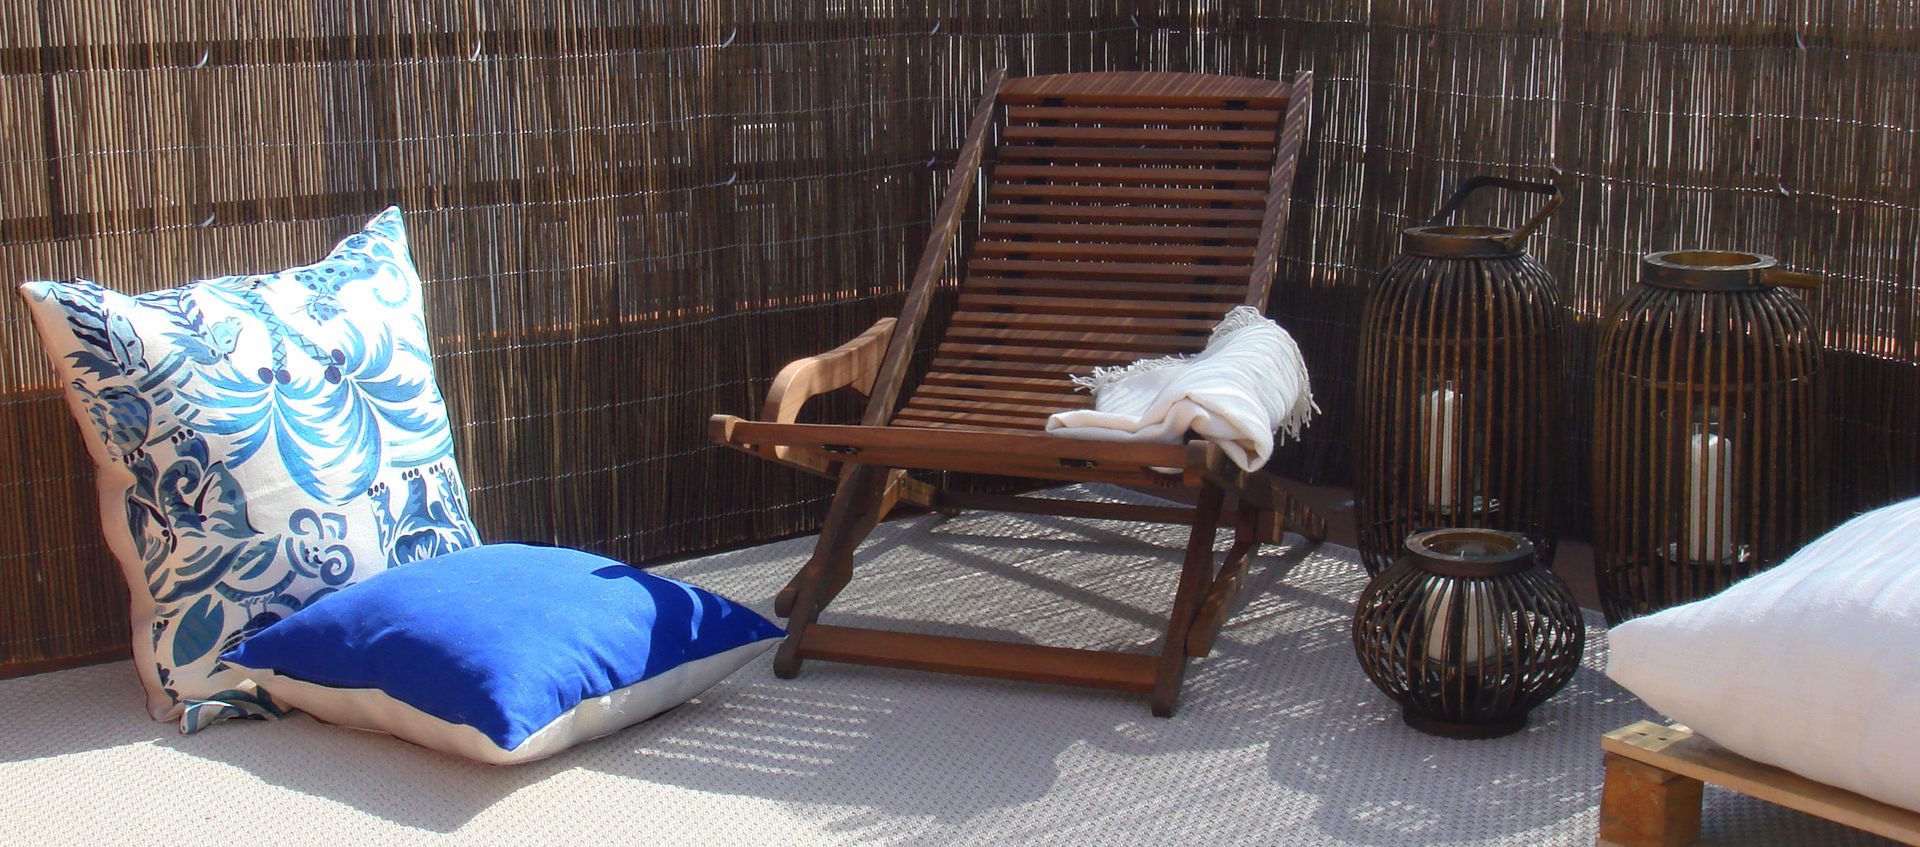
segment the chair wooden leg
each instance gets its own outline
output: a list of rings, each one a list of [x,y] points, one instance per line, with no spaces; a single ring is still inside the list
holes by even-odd
[[[912,480],[906,477],[904,470],[894,469],[885,476],[885,484],[876,506],[862,512],[859,524],[846,533],[853,536],[850,544],[834,543],[833,550],[845,546],[848,562],[853,551],[902,498]],[[777,616],[789,617],[802,584],[832,570],[833,557],[822,553],[831,552],[826,542],[829,530],[823,526],[820,543],[816,544],[815,553],[776,596],[774,607]],[[816,602],[823,606],[846,584],[844,578],[824,596],[816,596]],[[840,503],[846,477],[842,478],[843,487],[836,489],[835,504]],[[826,524],[831,525],[834,519],[831,509]],[[856,470],[864,466],[856,466],[848,471],[849,476]],[[844,569],[845,575],[850,576],[850,567]]]
[[[776,653],[774,667],[777,676],[790,679],[798,674],[801,663],[799,648],[806,629],[851,578],[853,552],[879,521],[889,477],[887,468],[870,465],[853,465],[842,477],[817,542],[814,554],[789,585],[793,592],[783,611],[780,597],[776,599],[776,611],[788,618],[787,637]]]
[[[1234,541],[1197,612],[1187,638],[1186,652],[1189,657],[1198,658],[1209,654],[1226,620],[1231,616],[1251,558],[1259,543],[1258,524],[1262,511],[1252,504],[1242,501],[1236,513]]]
[[[1187,658],[1187,636],[1201,604],[1213,581],[1213,544],[1222,510],[1224,492],[1217,486],[1208,483],[1201,488],[1190,535],[1157,669],[1154,689],[1150,699],[1151,712],[1157,717],[1172,717],[1177,704]]]

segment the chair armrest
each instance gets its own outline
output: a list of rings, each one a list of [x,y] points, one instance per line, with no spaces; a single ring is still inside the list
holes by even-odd
[[[758,420],[765,422],[790,423],[796,421],[800,410],[810,398],[849,386],[864,396],[871,391],[896,323],[895,318],[883,318],[859,336],[828,352],[790,362],[774,378]]]

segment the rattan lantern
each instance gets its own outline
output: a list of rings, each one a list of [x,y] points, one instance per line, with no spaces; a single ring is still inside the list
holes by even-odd
[[[1532,543],[1522,533],[1450,527],[1413,534],[1405,540],[1405,555],[1373,579],[1358,601],[1353,627],[1354,648],[1367,677],[1402,706],[1403,721],[1422,732],[1454,738],[1491,738],[1524,728],[1529,712],[1564,687],[1578,669],[1585,641],[1584,620],[1568,586],[1542,564]]]
[[[1356,519],[1363,563],[1370,574],[1377,574],[1400,555],[1402,541],[1414,530],[1472,525],[1527,533],[1547,562],[1553,558],[1555,499],[1551,464],[1560,415],[1558,395],[1562,316],[1556,285],[1549,275],[1521,246],[1560,204],[1554,185],[1477,176],[1463,185],[1427,224],[1403,231],[1403,253],[1389,265],[1367,299],[1362,324],[1358,382]],[[1474,191],[1490,186],[1548,196],[1541,210],[1518,229],[1444,224]]]
[[[1736,580],[1776,564],[1808,540],[1825,519],[1821,489],[1825,449],[1818,397],[1822,348],[1803,300],[1778,286],[1813,287],[1816,278],[1779,270],[1773,258],[1759,254],[1693,250],[1649,254],[1642,259],[1641,278],[1605,319],[1597,357],[1594,450],[1595,564],[1603,610],[1610,624],[1715,593]]]

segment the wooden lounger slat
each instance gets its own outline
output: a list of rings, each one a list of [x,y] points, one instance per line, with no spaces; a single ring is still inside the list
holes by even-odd
[[[1091,370],[1090,366],[1075,365],[1061,366],[1050,362],[1016,361],[1001,359],[950,357],[934,358],[932,366],[935,372],[957,379],[963,376],[980,377],[1004,377],[1028,379],[1040,379],[1063,378],[1089,374]]]
[[[1208,149],[1174,148],[1110,147],[1078,145],[1029,144],[1008,144],[997,152],[1002,162],[1021,161],[1064,163],[1068,162],[1122,165],[1233,165],[1264,166],[1271,163],[1274,154],[1269,149],[1212,148]]]
[[[1043,384],[1026,387],[1039,390],[1023,390],[1003,386],[965,385],[929,383],[924,382],[915,393],[915,399],[928,398],[970,399],[974,400],[1016,402],[1031,406],[1047,405],[1057,409],[1090,407],[1092,403],[1091,395],[1070,382],[1061,379],[1056,386]]]
[[[994,171],[996,181],[1009,182],[1044,180],[1055,183],[1120,183],[1132,185],[1240,185],[1265,186],[1270,176],[1263,168],[1165,167],[1120,167],[1041,165],[1002,165]]]
[[[1028,274],[1045,278],[1077,277],[1085,276],[1116,280],[1221,280],[1244,279],[1252,270],[1245,265],[1213,264],[1169,264],[1137,262],[1055,261],[984,258],[969,261],[968,271],[1002,276],[1010,274]]]
[[[1206,208],[1151,206],[1126,206],[1097,204],[993,203],[985,208],[990,220],[1072,221],[1094,223],[1151,223],[1178,224],[1218,222],[1234,224],[1258,223],[1265,218],[1262,210],[1254,208]]]
[[[1021,124],[1045,122],[1118,124],[1123,123],[1174,126],[1200,126],[1234,124],[1250,127],[1273,127],[1279,123],[1280,111],[1265,109],[1150,108],[1011,105],[1007,111],[1009,122]]]
[[[1143,357],[1142,352],[1113,350],[1044,348],[948,341],[941,344],[937,350],[939,357],[954,359],[981,359],[1003,363],[1046,364],[1056,366],[1057,371],[1070,371],[1077,366],[1101,366],[1129,363]],[[981,367],[985,372],[1007,372]]]
[[[1180,188],[1061,184],[1036,184],[1017,182],[998,182],[991,189],[988,196],[995,202],[1025,200],[1059,203],[1113,203],[1216,207],[1225,206],[1263,208],[1267,194],[1263,191],[1217,188]]]
[[[1266,94],[1250,95],[1244,98],[1228,98],[1206,93],[1126,93],[1076,92],[1046,93],[1013,91],[1002,93],[1001,101],[1009,105],[1042,105],[1087,106],[1106,108],[1187,108],[1200,109],[1229,107],[1253,110],[1280,109],[1286,105],[1288,99],[1284,95]]]
[[[961,325],[949,328],[946,338],[965,343],[990,343],[994,346],[1004,348],[1006,355],[1021,355],[1029,351],[1040,352],[1060,348],[1078,350],[1094,347],[1103,351],[1130,355],[1136,358],[1197,350],[1204,344],[1205,335],[1154,334],[1150,333],[1105,333],[1088,330],[1055,330],[984,327]]]
[[[1026,392],[1042,394],[1087,396],[1065,373],[1042,376],[1027,376],[961,371],[934,370],[927,374],[922,381],[921,390],[939,390],[943,389]]]
[[[996,313],[1002,310],[1009,313],[1110,316],[1115,318],[1134,317],[1179,317],[1217,322],[1231,308],[1228,303],[1179,301],[1155,302],[1099,298],[1055,297],[999,294],[984,292],[963,292],[956,306],[962,311]]]
[[[1074,224],[1007,221],[987,221],[980,228],[982,237],[1072,242],[1081,241],[1105,243],[1119,242],[1157,244],[1166,244],[1190,242],[1251,245],[1257,242],[1260,232],[1257,227],[1201,226],[1182,226],[1139,224]]]
[[[1010,126],[1003,130],[1003,138],[1016,142],[1051,141],[1078,144],[1133,144],[1155,147],[1189,147],[1199,145],[1233,145],[1238,149],[1269,149],[1275,140],[1272,132],[1257,130],[1219,130],[1095,127]]]
[[[962,293],[1028,293],[1058,296],[1079,296],[1091,298],[1128,298],[1161,299],[1173,302],[1185,302],[1203,306],[1216,301],[1239,302],[1246,294],[1245,284],[1234,282],[1173,281],[1152,282],[1099,279],[1053,279],[1041,277],[1003,277],[991,274],[973,274],[962,283]]]
[[[1179,318],[1145,317],[1129,317],[1106,315],[1051,314],[1042,312],[987,312],[961,310],[955,312],[950,325],[1090,332],[1100,330],[1126,330],[1144,334],[1181,334],[1196,333],[1203,338],[1217,324],[1218,320]]]
[[[915,413],[932,417],[940,417],[963,414],[989,415],[1015,421],[1020,425],[1043,425],[1048,416],[1070,408],[1058,403],[1015,402],[1007,399],[989,400],[971,400],[930,395],[916,396],[901,414]]]
[[[1243,265],[1253,259],[1254,245],[1234,246],[1117,244],[1091,242],[1033,242],[997,241],[982,241],[975,246],[974,255],[980,257],[1092,260],[1132,259],[1174,263],[1210,261]]]

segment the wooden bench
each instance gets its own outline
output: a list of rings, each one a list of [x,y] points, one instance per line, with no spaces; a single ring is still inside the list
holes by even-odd
[[[1679,847],[1700,842],[1703,783],[1709,783],[1905,843],[1920,845],[1920,813],[1899,808],[1736,755],[1683,727],[1641,721],[1602,736],[1606,776],[1601,804],[1598,844],[1610,847]]]

